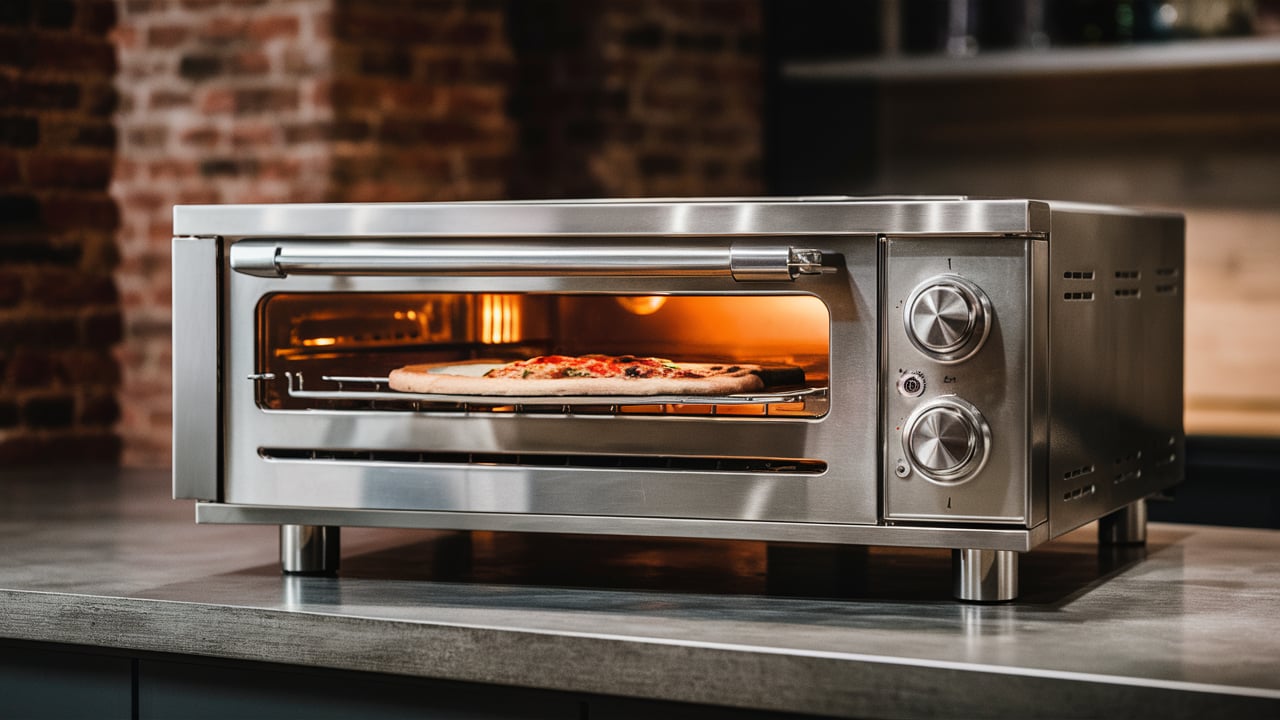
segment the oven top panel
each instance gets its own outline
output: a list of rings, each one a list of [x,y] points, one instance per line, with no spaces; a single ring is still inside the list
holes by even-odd
[[[842,235],[865,233],[1041,233],[1049,231],[1049,203],[1024,199],[975,200],[952,196],[945,197],[803,198],[729,198],[427,203],[203,205],[174,207],[174,233],[179,236],[352,238],[357,237],[562,237]]]

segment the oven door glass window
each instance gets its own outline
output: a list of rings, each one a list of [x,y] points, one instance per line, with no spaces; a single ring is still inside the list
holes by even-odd
[[[811,295],[664,295],[437,293],[282,293],[266,296],[258,305],[256,397],[260,408],[275,410],[455,412],[713,415],[808,418],[825,416],[830,365],[830,315],[824,302]],[[387,386],[389,372],[405,365],[429,364],[463,373],[478,372],[495,364],[554,354],[573,356],[592,354],[664,358],[674,362],[760,365],[763,390],[717,396],[597,396],[496,398],[399,393]]]

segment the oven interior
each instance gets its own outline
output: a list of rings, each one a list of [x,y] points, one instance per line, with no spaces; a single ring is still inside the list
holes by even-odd
[[[257,405],[265,410],[538,413],[686,415],[730,415],[743,418],[817,418],[827,414],[831,362],[830,311],[819,297],[804,294],[696,295],[631,295],[592,293],[277,293],[264,296],[257,306]],[[678,362],[750,363],[788,370],[775,376],[791,379],[747,396],[705,397],[557,398],[486,399],[396,393],[385,385],[392,369],[411,364],[436,363],[502,362],[550,354],[579,355],[592,353],[662,357]]]

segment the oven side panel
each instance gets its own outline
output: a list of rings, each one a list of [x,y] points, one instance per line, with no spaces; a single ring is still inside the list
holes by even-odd
[[[175,498],[214,500],[219,498],[219,470],[221,462],[219,307],[220,238],[215,237],[174,237],[172,245],[172,269],[174,279],[172,297],[173,322],[172,335],[173,413],[173,492]]]
[[[1056,537],[1136,500],[1181,482],[1183,475],[1183,302],[1184,260],[1183,223],[1180,217],[1091,211],[1086,208],[1053,208],[1049,266],[1051,409],[1049,467],[1049,503],[1050,537]]]

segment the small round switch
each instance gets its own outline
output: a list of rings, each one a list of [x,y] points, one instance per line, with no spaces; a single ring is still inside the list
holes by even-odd
[[[909,371],[902,374],[897,381],[897,388],[899,393],[906,397],[920,397],[926,389],[926,382],[923,373],[919,371]]]

